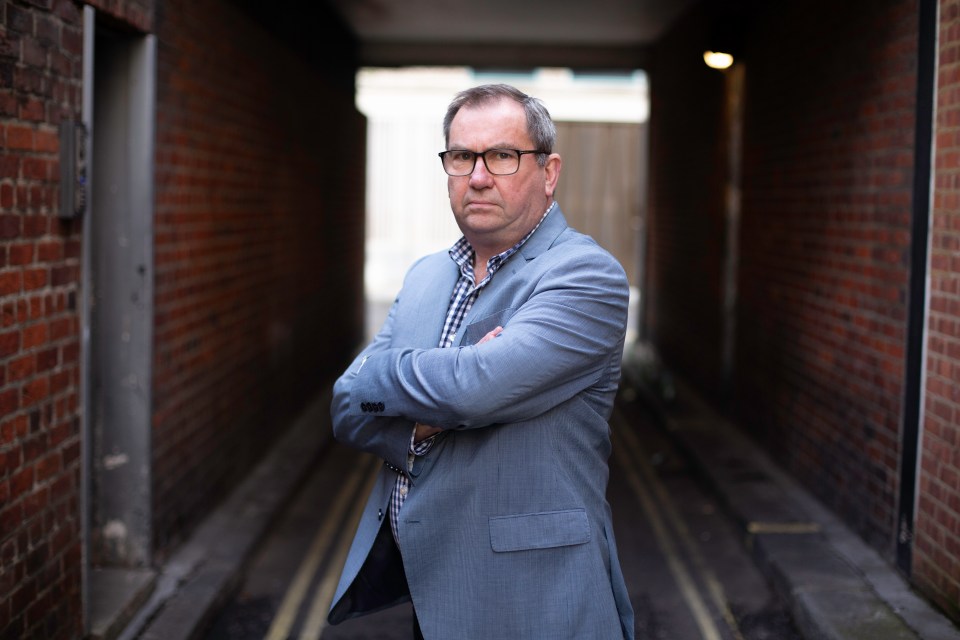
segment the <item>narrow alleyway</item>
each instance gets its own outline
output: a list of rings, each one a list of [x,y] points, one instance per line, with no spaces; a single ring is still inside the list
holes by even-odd
[[[614,443],[609,492],[621,560],[636,615],[636,637],[645,639],[712,640],[794,640],[798,638],[784,603],[776,595],[744,548],[742,530],[729,520],[711,492],[665,436],[642,404],[631,400],[629,390],[620,396],[612,423]],[[203,637],[207,640],[281,640],[292,638],[407,640],[410,636],[410,607],[405,605],[329,628],[324,619],[352,531],[378,462],[334,442],[252,562],[237,596],[223,609]]]

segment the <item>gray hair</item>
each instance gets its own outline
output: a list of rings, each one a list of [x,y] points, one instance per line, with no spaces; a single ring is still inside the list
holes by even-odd
[[[536,155],[537,162],[542,168],[546,163],[548,154],[552,153],[556,138],[556,127],[547,109],[540,100],[527,94],[508,84],[486,84],[467,89],[458,93],[448,107],[443,123],[443,135],[445,143],[449,144],[449,134],[452,121],[462,107],[473,107],[496,102],[502,99],[511,99],[523,107],[526,117],[528,133],[536,149],[545,152]]]

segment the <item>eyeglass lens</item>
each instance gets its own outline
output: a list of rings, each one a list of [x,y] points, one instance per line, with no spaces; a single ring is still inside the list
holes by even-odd
[[[515,173],[519,167],[520,154],[510,149],[491,149],[486,151],[482,155],[487,171],[495,175],[505,175]],[[456,176],[468,175],[473,172],[478,154],[472,151],[464,150],[447,151],[442,155],[444,168],[449,175]]]

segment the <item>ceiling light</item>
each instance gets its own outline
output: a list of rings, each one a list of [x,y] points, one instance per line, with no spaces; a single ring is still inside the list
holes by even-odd
[[[709,51],[705,51],[703,55],[704,61],[709,67],[722,70],[730,67],[733,63],[733,56],[729,53]]]

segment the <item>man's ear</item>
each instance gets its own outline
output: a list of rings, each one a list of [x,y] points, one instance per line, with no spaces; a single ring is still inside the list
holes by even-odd
[[[546,164],[544,168],[545,172],[545,194],[547,198],[552,198],[556,189],[561,169],[562,163],[561,158],[559,154],[554,153],[549,156]]]

